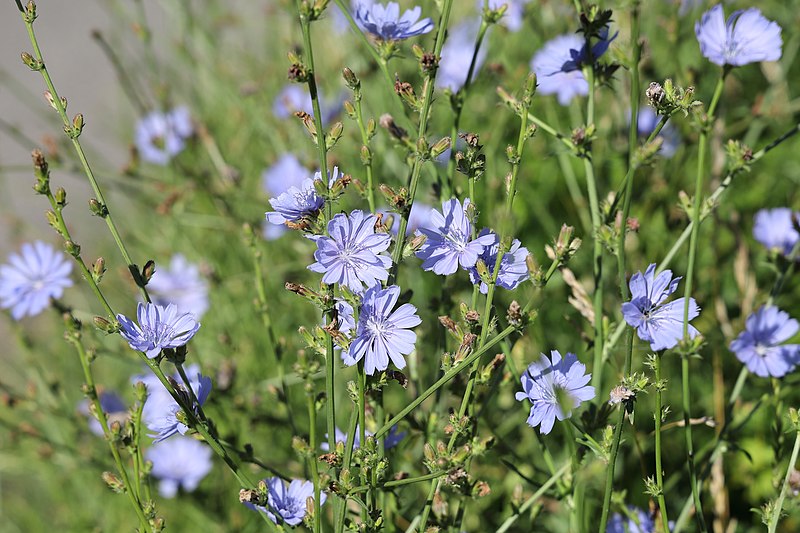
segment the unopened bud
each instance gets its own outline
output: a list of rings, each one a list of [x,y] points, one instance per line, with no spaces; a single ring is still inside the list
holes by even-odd
[[[99,217],[104,218],[108,216],[108,211],[107,207],[96,199],[93,198],[88,201],[90,212],[95,216]]]
[[[92,267],[92,276],[95,282],[95,283],[99,283],[103,277],[106,272],[106,268],[105,261],[103,257],[98,257],[95,261]]]
[[[142,280],[145,285],[150,281],[156,270],[156,266],[154,260],[148,260],[142,269],[141,276]]]
[[[125,491],[125,487],[122,481],[114,474],[110,472],[104,471],[101,476],[103,480],[111,490],[117,493],[122,493]]]
[[[34,71],[39,71],[43,66],[41,62],[36,59],[30,54],[26,52],[21,53],[21,58],[24,64]]]
[[[64,245],[66,252],[76,258],[80,256],[80,252],[81,248],[80,245],[70,240],[66,240]]]
[[[59,187],[56,191],[54,195],[55,201],[58,206],[63,207],[66,205],[66,192],[63,187]]]
[[[351,69],[346,66],[343,70],[343,77],[345,81],[347,86],[352,90],[356,90],[360,88],[360,81]]]

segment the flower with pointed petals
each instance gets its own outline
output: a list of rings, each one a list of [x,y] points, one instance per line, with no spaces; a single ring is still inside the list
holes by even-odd
[[[278,158],[273,165],[263,171],[261,176],[263,189],[272,197],[276,197],[285,192],[290,188],[294,187],[298,189],[302,189],[303,182],[308,178],[309,171],[302,165],[295,155],[291,154],[285,154]],[[278,238],[285,233],[286,229],[282,222],[279,224],[265,224],[263,228],[263,237],[268,240],[273,240]]]
[[[379,3],[365,2],[361,1],[356,9],[354,18],[360,27],[378,38],[385,41],[403,40],[410,37],[428,33],[433,29],[434,25],[430,17],[420,20],[421,8],[417,6],[401,15],[399,5],[395,2],[389,2],[385,5]]]
[[[146,459],[152,463],[152,476],[159,480],[159,493],[166,498],[173,498],[181,487],[185,492],[191,492],[195,490],[201,481],[212,469],[212,450],[201,442],[189,437],[177,437],[172,439],[154,444],[145,454]]]
[[[753,232],[755,239],[769,250],[777,250],[785,256],[789,256],[800,238],[798,232],[795,228],[795,221],[800,222],[800,216],[788,208],[761,209],[755,214]]]
[[[799,361],[800,357],[800,344],[783,344],[797,333],[800,326],[797,320],[793,319],[785,312],[773,306],[764,306],[746,318],[745,330],[730,344],[730,348],[739,360],[746,365],[749,371],[761,377],[781,377],[793,370]]]
[[[198,265],[191,263],[181,254],[174,254],[171,259],[168,269],[157,269],[148,283],[147,287],[154,303],[165,306],[173,302],[177,307],[179,313],[191,313],[198,321],[209,307],[208,294],[208,282],[201,276]]]
[[[193,135],[193,127],[189,110],[182,106],[174,109],[167,113],[153,112],[141,119],[136,126],[135,143],[141,158],[147,162],[159,165],[167,165],[171,159],[182,151],[185,147],[185,141]]]
[[[129,418],[129,414],[128,409],[121,397],[112,391],[103,391],[98,394],[101,408],[107,418],[109,428],[113,422],[119,422],[122,426]],[[104,434],[102,426],[100,422],[90,408],[90,402],[87,398],[79,404],[78,408],[79,412],[88,418],[89,426],[90,431],[94,434],[102,437]]]
[[[455,273],[458,269],[459,264],[466,269],[474,267],[480,254],[484,252],[484,247],[491,246],[495,239],[492,235],[484,235],[471,240],[472,225],[466,213],[470,200],[466,199],[463,205],[455,198],[442,203],[442,213],[434,209],[430,214],[428,223],[417,231],[426,236],[426,240],[415,254],[423,260],[422,266],[424,270],[432,271],[440,275],[449,275]]]
[[[183,436],[189,429],[186,425],[178,420],[177,413],[182,409],[156,376],[152,373],[134,376],[132,380],[135,383],[141,381],[146,385],[148,395],[143,408],[143,420],[150,431],[150,435],[157,442],[164,440],[179,432]],[[195,415],[198,411],[198,407],[204,405],[212,389],[211,378],[201,375],[199,365],[189,365],[184,369],[197,401],[195,405]],[[172,377],[175,382],[179,384],[177,391],[182,397],[186,404],[192,405],[191,397],[180,375],[176,372]]]
[[[651,350],[658,351],[675,347],[684,335],[684,297],[680,298],[668,303],[664,303],[669,296],[676,291],[681,277],[673,279],[671,270],[666,270],[655,276],[656,264],[650,264],[645,273],[638,272],[633,275],[629,283],[632,301],[623,303],[622,312],[627,323],[636,329],[640,339],[651,343]],[[699,315],[699,308],[694,299],[690,297],[688,320],[692,320]],[[689,338],[693,338],[699,333],[693,326],[688,325]]]
[[[50,303],[51,298],[61,298],[64,288],[72,286],[73,282],[69,277],[72,267],[66,255],[42,241],[22,244],[20,254],[10,254],[7,264],[0,265],[0,307],[11,310],[11,316],[15,321],[27,316],[35,316],[45,309]]]
[[[391,258],[379,254],[389,248],[391,237],[387,234],[375,233],[376,216],[355,209],[350,215],[338,214],[333,217],[328,224],[328,236],[311,236],[316,241],[318,248],[314,255],[316,262],[307,268],[311,271],[324,274],[322,280],[326,284],[338,283],[347,287],[354,293],[362,293],[365,285],[370,288],[381,280],[388,280],[388,270],[392,263]]]
[[[465,84],[474,51],[475,43],[481,22],[476,19],[471,19],[456,25],[453,29],[448,31],[448,36],[443,46],[435,83],[436,87],[457,92]],[[479,50],[472,76],[474,81],[487,55],[487,46],[483,45]]]
[[[703,56],[718,65],[740,66],[755,62],[768,61],[777,61],[782,56],[782,46],[781,29],[779,25],[765,18],[757,8],[734,11],[725,22],[722,4],[718,4],[705,13],[695,25],[695,31]]]
[[[314,184],[315,180],[322,180],[321,171],[314,173],[314,179],[306,178],[298,185],[293,185],[277,196],[269,200],[270,204],[274,211],[266,213],[266,219],[270,224],[283,225],[289,222],[297,222],[306,217],[314,216],[324,205],[324,199],[317,194]],[[333,185],[340,177],[339,167],[335,167],[329,175],[329,187]]]
[[[566,34],[557,37],[545,43],[544,47],[536,53],[531,61],[531,67],[537,75],[537,92],[547,95],[556,93],[559,104],[566,105],[576,96],[583,96],[588,94],[588,83],[584,77],[581,68],[588,59],[586,40],[578,35]],[[595,61],[604,54],[617,34],[609,37],[609,30],[607,26],[596,43],[592,47],[591,58]]]
[[[273,512],[280,514],[280,521],[290,526],[295,526],[301,524],[305,516],[307,507],[306,503],[308,498],[314,498],[314,485],[310,481],[294,479],[287,486],[284,481],[277,477],[264,479],[268,489],[267,502],[269,506],[258,506],[245,501],[245,505],[251,509],[265,513],[272,522],[277,524],[280,522]],[[325,503],[327,496],[324,492],[320,492],[320,506]]]
[[[570,418],[573,410],[584,401],[589,401],[595,397],[595,388],[587,385],[591,378],[591,374],[586,374],[585,365],[579,362],[575,354],[569,353],[563,359],[559,351],[552,349],[550,359],[542,353],[539,360],[530,364],[521,378],[523,391],[516,393],[515,398],[519,401],[529,400],[532,404],[527,423],[532,427],[539,426],[540,433],[547,434],[551,431],[556,419],[563,420]]]
[[[514,239],[509,250],[503,256],[496,281],[496,285],[512,291],[521,283],[529,278],[529,272],[526,261],[528,250],[521,246],[520,240]],[[498,236],[486,227],[480,232],[479,236],[491,235],[494,239],[494,243],[485,247],[479,258],[483,261],[491,275],[495,267],[500,242]],[[480,291],[485,295],[488,291],[488,285],[482,281],[476,266],[468,269],[472,284],[480,284]]]
[[[413,352],[417,334],[409,329],[421,324],[421,320],[416,314],[416,307],[409,303],[402,304],[397,310],[392,311],[400,295],[400,289],[397,285],[381,289],[379,285],[374,285],[364,293],[359,314],[359,319],[354,339],[344,357],[345,364],[351,366],[363,359],[366,374],[373,375],[376,370],[385,370],[388,366],[390,358],[398,369],[403,369],[406,365],[404,356]]]
[[[176,304],[170,304],[165,307],[157,304],[139,302],[137,309],[137,315],[138,325],[122,314],[115,316],[121,325],[120,333],[129,344],[132,349],[145,352],[148,358],[155,358],[163,349],[184,346],[195,334],[201,326],[190,313],[179,314]]]

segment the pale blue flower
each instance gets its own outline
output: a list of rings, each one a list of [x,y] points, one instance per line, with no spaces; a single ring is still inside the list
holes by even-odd
[[[293,187],[298,190],[302,190],[303,183],[308,177],[309,172],[293,154],[285,154],[278,158],[273,165],[263,171],[261,176],[263,189],[269,195],[276,198],[281,194]],[[264,223],[262,233],[265,240],[273,240],[278,238],[287,231],[282,221],[280,224]]]
[[[289,222],[297,222],[306,217],[313,217],[325,204],[324,198],[317,194],[314,184],[315,180],[322,180],[321,172],[317,171],[312,178],[304,178],[299,185],[291,185],[276,197],[270,198],[269,202],[274,211],[266,213],[266,220],[272,224],[282,226]],[[340,178],[339,168],[335,166],[331,174],[329,171],[329,188]]]
[[[633,275],[629,283],[631,295],[631,301],[622,304],[622,311],[625,321],[636,329],[640,339],[651,343],[651,350],[658,351],[675,347],[684,336],[684,297],[680,298],[668,303],[664,303],[669,296],[676,291],[681,277],[673,279],[671,270],[666,270],[655,276],[656,264],[650,264],[644,274],[638,272]],[[688,320],[692,320],[699,315],[699,307],[694,299],[690,297]],[[693,326],[688,325],[688,336],[693,338],[699,333]]]
[[[703,56],[718,65],[740,66],[755,62],[780,60],[782,53],[781,29],[779,25],[765,18],[757,8],[734,11],[725,22],[722,4],[718,4],[704,14],[695,25],[695,31]]]
[[[629,505],[628,509],[633,518],[616,513],[612,516],[607,525],[606,533],[656,533],[656,524],[653,517],[647,512],[641,509]]]
[[[159,480],[159,492],[162,497],[173,498],[181,487],[185,492],[191,492],[195,490],[201,481],[212,469],[212,450],[207,446],[193,438],[180,436],[153,445],[145,454],[146,460],[152,463],[151,475]]]
[[[208,283],[201,275],[198,265],[190,262],[181,254],[174,254],[171,259],[169,269],[157,268],[147,286],[148,291],[151,296],[153,303],[166,306],[173,302],[177,307],[178,313],[191,313],[195,319],[199,320],[207,310],[209,306],[208,293]]]
[[[163,349],[180,347],[188,343],[200,327],[200,323],[189,313],[179,313],[176,304],[170,304],[165,307],[156,304],[139,302],[137,309],[137,315],[138,325],[122,314],[115,315],[121,326],[120,334],[129,344],[132,349],[146,353],[147,358],[156,358]]]
[[[476,39],[481,22],[477,19],[471,19],[455,26],[448,31],[448,36],[443,46],[435,83],[436,88],[447,88],[456,93],[465,84],[474,51]],[[485,40],[477,56],[472,78],[474,80],[487,56],[487,41]]]
[[[513,290],[520,284],[529,278],[529,272],[526,261],[528,254],[528,250],[521,246],[520,240],[514,239],[509,250],[503,255],[495,285],[508,290]],[[484,262],[490,275],[493,273],[499,250],[500,241],[497,235],[485,227],[480,233],[481,237],[488,235],[494,237],[494,243],[485,247],[479,258]],[[472,284],[480,284],[480,293],[488,294],[488,285],[482,281],[475,266],[468,269]]]
[[[19,254],[13,253],[9,256],[7,264],[0,265],[0,307],[11,310],[11,315],[14,320],[19,320],[26,316],[35,316],[49,306],[51,299],[56,299],[61,297],[65,288],[72,286],[73,282],[69,277],[73,266],[66,255],[40,240],[32,243],[24,243]]]
[[[192,136],[194,131],[190,113],[187,107],[180,106],[167,113],[153,112],[145,116],[137,123],[135,135],[135,143],[140,156],[144,161],[159,165],[167,165],[172,158],[180,153],[185,148],[186,140]]]
[[[730,344],[730,348],[739,360],[746,365],[749,371],[761,377],[774,377],[779,378],[792,371],[799,362],[800,354],[800,344],[783,344],[795,335],[800,327],[797,320],[790,318],[789,314],[773,306],[764,306],[746,318],[745,330]]]
[[[427,224],[429,220],[431,212],[434,211],[432,207],[416,200],[413,204],[410,212],[406,229],[406,234],[408,235],[415,232],[418,228]],[[392,216],[392,224],[390,230],[392,234],[396,235],[399,230],[401,216],[397,213],[391,212],[387,210],[380,210],[377,212],[384,216],[384,224],[386,224],[387,217]]]
[[[775,250],[787,257],[791,254],[800,237],[794,224],[800,223],[800,215],[788,208],[761,209],[755,214],[753,233],[755,239],[769,250]]]
[[[472,240],[472,225],[466,213],[470,200],[466,199],[462,205],[456,198],[442,202],[442,213],[432,209],[428,224],[420,228],[418,232],[426,236],[426,240],[415,255],[423,260],[422,266],[424,270],[432,271],[440,275],[449,275],[455,273],[458,269],[459,264],[466,269],[473,267],[486,246],[491,246],[495,239],[490,235],[484,235]]]
[[[250,503],[244,504],[251,509],[266,513],[271,521],[277,524],[280,522],[273,512],[279,513],[281,522],[291,526],[296,526],[301,524],[306,514],[307,500],[314,497],[314,484],[310,481],[296,479],[291,481],[288,487],[284,481],[277,477],[264,479],[268,489],[267,507],[254,505]],[[320,507],[325,503],[327,496],[324,492],[320,492]]]
[[[276,118],[283,119],[287,118],[298,112],[304,112],[313,116],[313,106],[311,97],[308,91],[307,86],[298,84],[287,84],[274,100],[272,110]],[[329,100],[324,98],[321,91],[318,90],[318,96],[322,121],[323,124],[327,124],[334,120],[339,113],[343,103],[343,98],[339,97],[333,100]]]
[[[387,41],[403,40],[410,37],[428,33],[433,29],[434,25],[430,18],[425,18],[420,20],[421,8],[416,6],[400,15],[400,6],[395,2],[389,2],[385,5],[378,3],[361,1],[356,7],[354,19],[361,28],[380,39]]]
[[[400,294],[400,287],[392,286],[385,289],[376,284],[369,288],[363,295],[355,337],[344,357],[345,365],[352,366],[363,359],[365,372],[372,376],[376,370],[381,371],[387,369],[390,359],[399,370],[406,366],[404,356],[413,352],[417,334],[410,329],[422,323],[416,312],[416,307],[407,302],[393,311]]]
[[[580,406],[582,402],[592,400],[595,396],[595,388],[587,385],[591,379],[591,374],[586,374],[585,365],[579,362],[575,354],[569,353],[562,359],[560,352],[552,349],[550,359],[542,353],[539,360],[529,365],[526,371],[521,377],[522,391],[516,393],[515,398],[519,401],[529,400],[532,404],[527,422],[532,427],[539,426],[540,433],[547,434],[551,431],[556,419],[563,420],[570,418],[574,409]]]
[[[370,287],[381,281],[388,280],[388,270],[392,263],[391,258],[385,255],[379,255],[389,247],[391,238],[387,233],[375,233],[376,216],[355,209],[350,215],[340,214],[335,215],[328,224],[328,236],[313,236],[318,248],[314,255],[316,262],[309,266],[309,270],[323,274],[322,282],[329,284],[337,283],[348,287],[353,293],[361,293],[365,286]]]

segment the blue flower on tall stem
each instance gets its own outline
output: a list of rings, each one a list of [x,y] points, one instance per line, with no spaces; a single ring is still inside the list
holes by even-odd
[[[315,180],[322,180],[321,172],[317,171],[312,179],[307,177],[298,185],[291,185],[276,197],[270,198],[269,202],[274,211],[265,213],[267,222],[276,225],[284,225],[288,222],[296,223],[307,217],[312,217],[321,210],[325,203],[325,199],[318,194],[314,184]],[[340,175],[338,167],[334,167],[328,178],[329,187],[339,179]]]
[[[585,365],[579,362],[575,354],[569,353],[563,359],[559,351],[552,349],[550,359],[542,353],[539,360],[530,364],[521,378],[523,391],[516,393],[515,398],[519,401],[529,400],[532,404],[527,422],[532,427],[539,426],[541,434],[547,434],[551,431],[556,419],[561,421],[571,417],[573,409],[579,407],[582,402],[595,398],[595,388],[587,385],[591,379],[591,374],[585,374]]]
[[[800,223],[800,215],[789,208],[760,209],[755,215],[753,233],[755,239],[769,250],[775,250],[787,257],[791,254],[800,237],[795,225]]]
[[[730,344],[730,348],[739,360],[746,365],[749,371],[761,377],[781,377],[793,370],[800,360],[800,344],[783,344],[795,335],[800,327],[797,320],[793,319],[785,312],[773,306],[764,306],[746,318],[745,330]]]
[[[370,287],[381,281],[388,280],[388,270],[392,263],[391,258],[380,254],[390,246],[391,237],[386,233],[375,233],[376,216],[355,209],[350,215],[338,214],[333,217],[328,224],[328,236],[315,236],[309,237],[316,241],[318,248],[314,255],[316,262],[309,266],[309,270],[323,274],[323,282],[329,284],[337,283],[345,286],[353,292],[360,293],[364,290],[364,285]]]
[[[66,255],[40,240],[32,243],[24,243],[19,254],[11,254],[8,259],[8,263],[0,266],[0,307],[11,310],[11,316],[15,321],[27,316],[34,316],[40,313],[50,304],[51,298],[61,298],[64,288],[72,286],[73,282],[69,277],[73,266]]]
[[[684,297],[680,298],[668,303],[664,303],[669,296],[676,291],[681,277],[673,279],[671,270],[666,270],[655,276],[656,264],[650,264],[644,274],[638,272],[633,275],[629,283],[631,301],[622,304],[622,311],[625,321],[636,329],[640,339],[651,343],[651,350],[658,351],[675,347],[684,335]],[[690,297],[688,320],[698,317],[700,309],[694,299]],[[693,326],[688,325],[689,338],[693,338],[699,333]]]
[[[374,285],[365,292],[361,303],[358,323],[354,339],[347,352],[343,355],[345,364],[351,366],[363,359],[365,372],[372,376],[376,370],[381,371],[387,369],[390,359],[399,370],[406,366],[404,356],[413,352],[417,334],[409,330],[422,322],[416,314],[416,307],[407,302],[393,311],[400,294],[400,288],[394,285],[382,290],[380,285]]]
[[[181,487],[185,492],[191,492],[195,490],[201,481],[212,469],[212,450],[206,445],[190,437],[177,437],[172,439],[154,444],[145,454],[146,460],[152,463],[152,476],[159,480],[159,492],[162,497],[173,498]]]
[[[136,126],[135,141],[139,154],[144,161],[159,165],[167,165],[172,158],[177,155],[185,148],[186,140],[193,135],[194,130],[189,110],[182,106],[174,109],[167,113],[153,112],[142,118]]]
[[[314,485],[310,481],[294,479],[288,485],[278,477],[264,479],[267,486],[268,492],[267,499],[268,507],[254,505],[246,501],[245,505],[251,509],[266,513],[271,521],[277,524],[280,522],[273,512],[278,512],[281,521],[290,526],[300,525],[306,514],[307,500],[314,497]],[[326,493],[320,492],[320,506],[324,504],[327,498]]]
[[[165,307],[157,304],[139,302],[137,309],[137,315],[138,325],[127,317],[121,314],[115,316],[121,325],[120,334],[129,344],[132,349],[143,352],[151,359],[157,357],[163,349],[180,347],[188,343],[198,330],[200,325],[191,313],[179,313],[176,304],[170,304]]]
[[[459,264],[466,269],[474,267],[479,256],[486,246],[491,246],[495,239],[492,235],[484,235],[472,240],[472,225],[466,212],[470,199],[465,200],[463,205],[455,198],[442,203],[442,214],[435,209],[431,211],[428,224],[419,228],[418,232],[426,236],[426,240],[415,255],[423,260],[422,266],[424,270],[432,271],[440,275],[449,275],[454,273],[458,270]]]
[[[359,26],[364,30],[384,41],[391,41],[402,40],[430,32],[435,26],[430,18],[420,19],[421,9],[418,5],[411,10],[405,11],[401,17],[399,5],[395,2],[389,2],[385,5],[378,3],[360,1],[356,9],[354,18]]]
[[[514,239],[509,250],[502,256],[500,267],[496,281],[496,285],[509,290],[513,290],[521,283],[528,279],[530,274],[526,262],[528,251],[525,247],[521,247],[520,240]],[[485,227],[480,233],[479,236],[491,235],[494,239],[494,243],[485,247],[479,258],[484,262],[490,275],[493,273],[498,255],[500,242],[498,236]],[[472,267],[468,270],[472,284],[480,284],[480,291],[485,295],[488,291],[488,285],[481,278],[476,267]]]
[[[281,194],[293,187],[302,191],[303,182],[308,178],[309,172],[293,154],[285,154],[280,157],[268,168],[263,171],[261,176],[263,189],[272,197],[276,198]],[[275,240],[285,233],[286,229],[282,221],[278,224],[264,224],[263,235],[266,240]]]
[[[781,29],[779,25],[765,18],[757,8],[734,11],[725,22],[722,4],[718,4],[704,14],[695,25],[695,31],[703,56],[718,65],[740,66],[755,62],[768,61],[777,61],[782,56],[782,46]]]

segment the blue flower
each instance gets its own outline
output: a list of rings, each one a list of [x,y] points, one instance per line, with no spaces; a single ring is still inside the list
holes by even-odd
[[[153,112],[145,116],[137,123],[135,135],[135,143],[141,158],[147,162],[159,165],[167,165],[171,159],[185,149],[185,141],[193,135],[193,126],[189,110],[185,107],[178,107],[167,113]]]
[[[162,350],[168,348],[175,348],[185,345],[193,337],[200,327],[200,323],[189,313],[179,314],[176,304],[170,304],[165,307],[157,304],[139,302],[137,309],[137,315],[138,325],[122,314],[115,316],[121,325],[120,334],[129,344],[132,349],[146,353],[147,357],[151,359],[157,357]]]
[[[384,438],[384,448],[387,450],[396,446],[405,436],[406,432],[399,432],[397,425],[391,427],[389,431]],[[335,442],[345,444],[347,443],[348,434],[342,431],[337,427],[335,430]],[[357,423],[354,439],[353,450],[360,448],[360,427]],[[329,451],[330,448],[327,442],[328,433],[325,433],[325,440],[320,444],[320,448],[324,451]],[[375,435],[370,431],[365,429],[365,436],[368,437]]]
[[[624,517],[620,513],[615,513],[608,522],[606,533],[656,533],[656,525],[652,516],[647,512],[632,506],[628,506],[629,515]]]
[[[521,246],[520,240],[514,239],[509,250],[503,256],[496,282],[497,286],[513,291],[518,285],[529,278],[529,272],[526,261],[528,250]],[[491,275],[494,269],[499,249],[499,240],[498,236],[485,227],[480,233],[481,237],[489,235],[495,239],[492,244],[485,247],[479,258],[483,261]],[[476,267],[472,266],[468,270],[472,284],[480,284],[480,291],[485,295],[488,291],[488,285],[482,281]]]
[[[191,263],[181,254],[175,254],[171,259],[169,269],[163,269],[157,268],[147,286],[148,291],[152,298],[153,303],[163,306],[168,306],[171,302],[176,305],[178,313],[191,313],[195,319],[199,320],[209,307],[208,294],[208,282],[201,276],[198,265]]]
[[[388,270],[392,263],[391,258],[384,255],[377,255],[389,248],[391,237],[387,234],[375,233],[376,216],[355,209],[350,215],[340,214],[335,215],[328,224],[328,236],[313,236],[318,248],[314,255],[316,262],[307,268],[311,271],[324,274],[322,280],[326,284],[338,283],[347,287],[354,293],[362,293],[365,284],[368,288],[383,280],[388,279]]]
[[[435,86],[442,89],[447,88],[456,93],[465,84],[474,51],[475,44],[480,25],[480,21],[476,19],[471,19],[460,24],[448,31],[448,36],[443,46],[435,83]],[[473,79],[476,77],[487,55],[486,40],[479,51],[473,73]]]
[[[400,8],[396,2],[389,2],[384,6],[383,4],[361,1],[356,9],[354,18],[360,27],[378,38],[387,41],[393,41],[406,39],[410,37],[428,33],[433,29],[434,25],[430,17],[419,20],[421,13],[421,8],[417,6],[405,12],[400,17]]]
[[[399,370],[406,366],[404,356],[413,352],[417,334],[409,329],[421,324],[421,320],[416,314],[416,307],[408,303],[403,304],[397,310],[392,311],[400,294],[400,288],[394,285],[382,290],[379,285],[374,285],[364,293],[359,314],[359,319],[354,339],[344,357],[345,364],[351,366],[364,359],[365,372],[372,376],[376,370],[381,371],[387,369],[390,359]]]
[[[116,393],[108,391],[102,391],[98,395],[102,411],[105,413],[109,427],[114,422],[119,422],[122,426],[129,418],[128,408],[123,400]],[[79,412],[88,418],[89,428],[92,433],[98,436],[103,436],[104,434],[102,426],[99,421],[90,408],[90,402],[87,398],[79,404],[78,408]]]
[[[761,377],[781,377],[793,370],[798,362],[800,354],[800,344],[782,344],[795,335],[800,327],[797,320],[793,319],[785,312],[773,306],[764,306],[746,318],[745,330],[730,344],[730,348],[739,360],[746,365],[749,371]]]
[[[495,11],[501,9],[505,4],[506,10],[502,18],[500,19],[499,24],[503,25],[513,32],[519,31],[522,27],[525,7],[531,0],[489,0],[488,5],[489,9]],[[477,7],[481,11],[484,7],[484,0],[476,0]]]
[[[288,222],[297,222],[304,218],[314,216],[324,205],[324,199],[317,194],[314,184],[315,180],[322,180],[321,172],[314,173],[314,179],[306,178],[298,185],[291,185],[276,197],[269,200],[271,206],[275,211],[266,213],[266,219],[269,223],[282,226]],[[329,176],[329,187],[340,178],[338,167],[334,167],[333,171]]]
[[[278,525],[278,519],[273,512],[274,511],[280,515],[281,521],[291,526],[299,525],[305,516],[307,507],[306,503],[309,498],[314,498],[314,485],[310,481],[294,479],[287,487],[284,481],[277,477],[264,479],[268,489],[268,507],[254,505],[248,502],[244,504],[251,509],[266,513],[270,520]],[[320,496],[320,506],[324,504],[327,496],[321,491]]]
[[[800,222],[800,216],[788,208],[761,209],[755,214],[753,233],[755,239],[769,250],[776,250],[788,257],[794,248],[800,237],[795,227],[795,221]]]
[[[173,498],[181,487],[185,492],[191,492],[195,490],[201,481],[212,469],[212,451],[209,447],[190,437],[177,437],[172,439],[154,444],[145,454],[145,458],[152,463],[151,475],[159,480],[159,493],[166,498]]]
[[[662,129],[656,139],[662,139],[662,143],[658,153],[665,158],[671,158],[676,152],[680,144],[680,136],[676,130],[669,121]],[[646,138],[654,131],[660,120],[660,118],[652,108],[648,107],[644,107],[640,109],[638,116],[637,127],[639,137]],[[630,110],[628,113],[628,123],[630,123]]]
[[[559,104],[566,105],[576,96],[587,95],[589,90],[588,83],[581,72],[581,68],[588,59],[586,40],[578,35],[568,34],[559,36],[545,43],[542,49],[536,53],[531,61],[531,67],[537,75],[537,92],[547,95],[556,93]],[[592,47],[592,59],[596,60],[603,55],[617,34],[610,37],[607,26],[596,43]]]
[[[287,118],[297,112],[304,112],[313,116],[313,106],[310,94],[306,86],[295,84],[288,84],[281,91],[273,102],[273,113],[276,118],[282,119]],[[335,119],[341,109],[343,101],[341,97],[331,100],[323,98],[322,93],[318,90],[318,95],[323,124],[327,124]]]
[[[633,275],[629,283],[632,301],[623,303],[622,310],[625,321],[636,329],[640,339],[651,343],[651,349],[655,351],[673,348],[683,337],[684,297],[680,298],[668,303],[663,302],[676,291],[681,277],[673,279],[671,270],[666,270],[655,276],[656,264],[650,264],[644,275],[640,271]],[[699,308],[694,299],[690,297],[688,320],[691,320],[699,315]],[[690,338],[694,338],[699,332],[689,324],[688,331]]]
[[[261,174],[263,189],[271,196],[276,197],[293,187],[299,190],[302,190],[303,183],[308,177],[309,172],[299,161],[293,154],[286,154],[278,158],[276,162]],[[282,222],[279,224],[265,224],[263,230],[263,235],[265,239],[270,240],[276,239],[285,233],[286,229]]]
[[[424,270],[432,271],[440,275],[449,275],[455,273],[458,269],[459,264],[466,269],[474,267],[480,254],[483,253],[484,247],[492,245],[495,239],[492,235],[484,235],[472,240],[472,226],[466,212],[470,199],[465,200],[463,205],[455,198],[442,203],[442,213],[432,210],[428,224],[417,230],[428,238],[415,254],[423,260],[422,266]]]
[[[61,298],[64,288],[72,286],[73,282],[69,277],[72,266],[67,256],[44,242],[36,241],[22,245],[20,254],[11,254],[8,259],[8,263],[0,266],[0,307],[11,310],[11,316],[15,321],[27,316],[35,316],[45,309],[50,303],[51,298]]]
[[[177,419],[177,413],[182,409],[154,374],[138,375],[133,378],[134,383],[140,381],[146,385],[148,395],[143,408],[143,420],[150,431],[150,435],[157,442],[164,440],[179,432],[182,436],[188,431],[188,427]],[[195,406],[195,415],[198,407],[204,405],[212,389],[211,379],[201,374],[198,365],[191,365],[185,368],[185,372],[198,402]],[[171,376],[178,385],[177,390],[187,404],[192,405],[191,397],[178,373]]]
[[[529,365],[526,371],[521,377],[522,391],[515,394],[517,401],[531,400],[532,404],[527,423],[532,427],[540,426],[540,433],[547,434],[551,431],[556,419],[563,420],[570,418],[573,410],[584,401],[589,401],[595,397],[595,388],[587,385],[591,378],[591,374],[585,374],[585,365],[579,362],[575,354],[569,353],[563,359],[557,350],[552,350],[550,359],[542,353],[539,360]]]
[[[718,4],[704,14],[695,25],[695,31],[703,56],[718,65],[740,66],[755,62],[768,61],[777,61],[782,55],[781,29],[779,25],[765,18],[757,8],[734,11],[725,22],[722,4]]]

